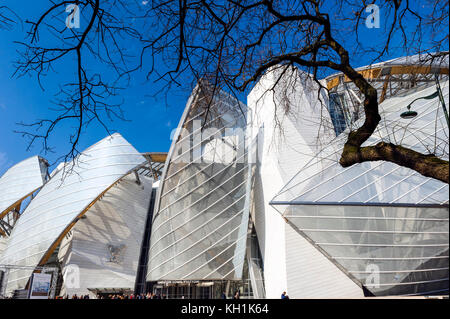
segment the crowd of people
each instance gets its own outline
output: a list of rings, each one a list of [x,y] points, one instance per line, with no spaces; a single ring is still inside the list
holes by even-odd
[[[90,296],[88,294],[84,295],[77,296],[79,295],[75,294],[70,298],[67,294],[65,297],[56,297],[56,299],[86,299],[90,299]]]
[[[97,299],[125,300],[134,299],[168,299],[164,294],[160,295],[161,294],[151,293],[150,292],[145,294],[143,293],[135,295],[136,294],[102,294],[96,295]],[[58,296],[54,299],[91,299],[88,294],[78,296],[77,294],[71,295],[73,296],[65,295],[64,297]],[[232,298],[233,299],[240,299],[240,292],[236,291]],[[289,296],[284,291],[281,295],[281,299],[289,299]],[[223,292],[221,298],[224,299],[228,299],[225,292]],[[11,297],[7,298],[2,299],[11,299]],[[183,295],[181,299],[185,299]]]
[[[168,299],[163,293],[162,295],[154,293],[150,293],[143,294],[145,293],[134,295],[136,294],[108,294],[110,295],[105,294],[101,294],[97,295],[97,299],[105,299],[118,300],[141,299]],[[90,295],[83,295],[79,296],[75,294],[71,296],[71,297],[67,295],[63,297],[56,297],[56,299],[90,299]],[[231,299],[240,299],[240,292],[236,291]],[[225,295],[225,291],[222,295],[222,299],[228,299],[226,293]],[[184,295],[180,298],[184,299]]]
[[[134,294],[102,294],[96,295],[97,299],[105,299],[118,300],[139,299],[166,299],[165,295],[160,295],[155,293],[151,293],[143,294],[144,293],[136,295]],[[56,299],[90,299],[90,295],[83,295],[79,296],[75,294],[71,296],[67,295],[63,297],[56,297]]]
[[[232,299],[240,299],[240,294],[239,290],[236,290],[236,291],[233,296]],[[221,296],[221,299],[228,299],[228,298],[225,292],[223,292]]]
[[[119,295],[120,294],[100,295],[99,294],[98,299],[112,299],[116,300],[135,299],[166,299],[166,297],[164,294],[160,295],[155,293],[148,293],[146,294],[142,293],[136,295],[132,294],[128,295],[127,294]]]

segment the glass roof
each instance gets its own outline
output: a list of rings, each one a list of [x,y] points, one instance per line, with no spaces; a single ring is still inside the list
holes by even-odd
[[[329,203],[352,204],[386,204],[409,205],[426,204],[448,205],[449,197],[449,185],[440,181],[426,177],[411,169],[392,163],[383,161],[367,162],[344,168],[339,164],[339,159],[348,134],[348,130],[342,133],[331,143],[320,152],[311,158],[310,162],[299,171],[281,190],[272,200],[271,205],[292,204],[324,204]],[[399,96],[389,98],[379,105],[382,119],[373,135],[362,146],[374,145],[381,141],[395,143],[425,153],[432,153],[445,160],[449,160],[448,126],[438,97],[430,100],[424,99],[418,100],[412,104],[411,109],[419,114],[413,119],[400,119],[400,114],[406,110],[406,106],[417,98],[427,96],[435,92],[436,88],[434,83],[424,88],[414,88]],[[449,81],[440,82],[445,102],[448,108]],[[360,119],[360,126],[364,119]]]
[[[46,167],[43,163],[43,160],[37,156],[33,156],[16,164],[7,170],[0,178],[0,216],[13,205],[17,203],[25,197],[32,193],[43,185],[45,181]]]

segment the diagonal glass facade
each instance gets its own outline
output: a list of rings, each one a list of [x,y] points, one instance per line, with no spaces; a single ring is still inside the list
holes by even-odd
[[[154,214],[150,244],[147,281],[172,280],[241,280],[243,270],[248,228],[249,168],[245,143],[246,106],[224,92],[213,94],[205,82],[200,82],[189,99],[176,136],[170,150],[161,182]]]
[[[420,207],[325,205],[300,205],[288,205],[283,215],[295,229],[307,237],[339,267],[346,273],[376,296],[416,294],[442,294],[448,291],[449,270],[448,207]]]

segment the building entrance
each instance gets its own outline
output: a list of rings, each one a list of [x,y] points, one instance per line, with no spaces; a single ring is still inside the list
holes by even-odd
[[[239,291],[239,297],[244,299],[253,298],[253,294],[251,286],[250,280],[242,280],[238,281],[215,281],[203,282],[199,281],[181,282],[159,282],[152,285],[152,293],[156,294],[157,298],[168,299],[221,299],[225,297],[231,300]]]

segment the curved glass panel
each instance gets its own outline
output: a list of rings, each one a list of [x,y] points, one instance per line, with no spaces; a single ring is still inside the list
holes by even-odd
[[[448,184],[424,176],[413,170],[385,161],[367,162],[344,168],[338,162],[348,134],[341,134],[318,154],[289,181],[271,202],[297,231],[313,242],[315,246],[348,275],[375,295],[382,296],[392,295],[441,294],[448,292],[449,260],[448,252],[449,242],[449,210],[448,206],[449,190]],[[436,92],[436,87],[432,85],[425,88],[414,88],[401,95],[389,98],[380,104],[381,121],[376,131],[364,145],[374,145],[382,141],[394,141],[398,144],[426,153],[434,146],[437,155],[448,160],[448,128],[439,99],[420,99],[413,104],[418,116],[411,120],[400,119],[400,114],[407,105],[416,99]],[[448,106],[448,79],[442,85],[445,102]]]
[[[246,106],[223,92],[216,93],[213,99],[208,85],[203,82],[198,85],[191,96],[179,126],[179,131],[171,147],[159,190],[152,228],[149,256],[147,281],[170,280],[234,280],[241,279],[244,262],[248,224],[248,184],[249,168],[245,143],[246,113]]]
[[[0,219],[7,210],[12,209],[14,205],[19,203],[19,202],[42,186],[44,184],[47,171],[47,167],[43,159],[38,156],[33,156],[9,168],[0,178]]]
[[[5,264],[23,266],[37,266],[50,248],[63,233],[94,200],[112,185],[131,170],[146,161],[143,156],[119,134],[113,134],[82,152],[75,161],[67,164],[65,168],[58,171],[29,204],[14,228],[7,246],[0,260],[0,264]],[[32,270],[26,269],[20,270],[14,269],[9,272],[7,291],[10,292],[15,289],[23,288],[31,275]]]

